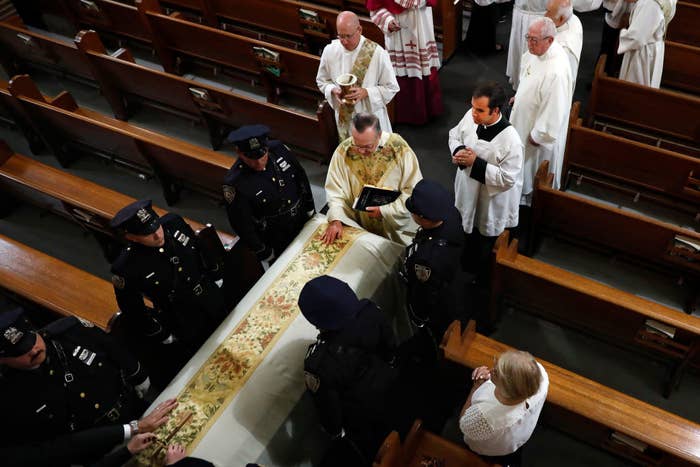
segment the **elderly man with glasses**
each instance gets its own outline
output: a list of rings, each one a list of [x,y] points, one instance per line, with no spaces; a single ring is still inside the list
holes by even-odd
[[[414,187],[422,178],[417,157],[405,140],[399,134],[381,131],[379,119],[374,114],[358,113],[352,119],[351,137],[340,143],[331,159],[325,184],[328,207],[327,217],[329,223],[323,239],[328,245],[343,235],[343,225],[359,227],[407,246],[412,240],[418,228],[406,206],[406,201],[412,193]],[[393,202],[379,206],[368,206],[366,210],[357,210],[353,208],[354,202],[359,196],[365,185],[380,187],[401,192]]]
[[[399,87],[388,53],[380,46],[362,35],[362,28],[356,14],[345,10],[339,14],[336,22],[337,38],[324,48],[316,79],[317,85],[335,112],[340,142],[350,137],[350,127],[352,116],[359,112],[368,112],[377,116],[383,130],[391,132],[391,125],[386,107],[398,91]],[[356,85],[347,93],[341,96],[341,89],[337,82],[338,77],[347,74],[352,74],[357,78]]]
[[[547,159],[550,163],[550,170],[554,172],[554,188],[558,190],[566,139],[573,89],[571,71],[567,55],[562,46],[554,40],[557,33],[555,24],[550,18],[544,17],[534,22],[530,27],[527,35],[528,51],[523,56],[520,72],[520,84],[516,93],[510,121],[517,131],[524,145],[523,183],[521,205],[530,205],[535,172],[541,163]]]

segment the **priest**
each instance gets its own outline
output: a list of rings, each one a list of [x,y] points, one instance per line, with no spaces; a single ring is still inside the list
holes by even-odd
[[[520,85],[515,96],[511,120],[524,145],[523,185],[521,203],[530,206],[535,172],[542,161],[548,160],[554,175],[554,188],[558,189],[568,126],[568,119],[572,98],[572,85],[571,70],[566,53],[561,45],[555,41],[556,27],[551,19],[544,17],[530,25],[527,36],[528,52],[523,55],[520,74]]]
[[[571,0],[550,0],[547,6],[547,11],[545,16],[551,19],[555,24],[557,31],[555,39],[565,49],[571,70],[572,84],[572,93],[575,88],[583,40],[583,28],[580,19],[575,15]]]
[[[488,258],[496,238],[506,229],[518,226],[520,198],[522,187],[523,146],[519,134],[501,112],[507,100],[505,91],[500,84],[493,82],[477,86],[471,97],[471,107],[457,125],[449,131],[449,146],[452,156],[452,161],[458,168],[455,177],[455,203],[462,217],[462,226],[467,239],[462,264],[465,270],[476,273],[478,279],[486,279],[484,265],[488,264]]]
[[[635,0],[636,4],[631,13],[628,28],[620,30],[618,54],[624,54],[619,77],[625,80],[656,88],[660,87],[665,52],[664,39],[668,25],[675,13],[676,0]]]
[[[370,12],[371,20],[385,33],[385,45],[395,72],[400,89],[395,101],[395,123],[424,124],[431,118],[441,114],[443,107],[438,71],[440,67],[440,60],[434,33],[432,7],[436,6],[437,0],[367,0],[366,5]]]
[[[515,0],[513,10],[507,60],[506,75],[508,76],[514,90],[518,90],[520,76],[521,62],[523,54],[527,51],[527,44],[525,39],[529,26],[536,20],[544,16],[548,0]]]
[[[325,186],[328,208],[327,217],[329,225],[323,236],[324,243],[331,244],[343,235],[343,225],[359,227],[406,246],[410,244],[418,228],[405,204],[414,187],[422,177],[417,157],[405,140],[397,134],[381,130],[378,118],[374,114],[361,113],[355,115],[352,120],[352,137],[340,143],[333,155],[329,165]],[[353,204],[366,184],[398,191],[401,193],[395,201],[381,206],[369,206],[366,211],[353,210]]]
[[[362,28],[356,14],[345,10],[339,14],[336,22],[337,38],[324,48],[316,78],[318,88],[335,111],[340,142],[350,137],[350,127],[352,116],[359,112],[369,112],[377,116],[384,131],[391,132],[391,125],[386,107],[399,89],[388,53],[380,46],[362,35]],[[337,78],[346,73],[352,73],[357,79],[356,86],[348,93],[341,97],[341,88],[336,82]]]

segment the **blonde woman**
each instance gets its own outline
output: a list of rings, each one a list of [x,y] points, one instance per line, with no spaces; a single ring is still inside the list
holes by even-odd
[[[471,450],[505,466],[520,466],[520,447],[527,442],[533,432],[546,398],[549,382],[547,374],[543,366],[537,362],[532,355],[526,352],[511,350],[500,355],[491,369],[484,366],[476,368],[472,373],[473,386],[461,413],[460,428],[464,436],[464,440]]]

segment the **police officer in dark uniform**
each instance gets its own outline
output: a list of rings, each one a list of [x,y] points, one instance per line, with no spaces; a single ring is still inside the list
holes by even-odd
[[[303,168],[292,154],[288,147],[279,141],[273,140],[268,141],[269,128],[263,125],[250,125],[241,127],[229,134],[228,141],[236,146],[239,159],[227,173],[224,180],[223,189],[228,215],[232,228],[255,253],[260,260],[271,260],[279,256],[297,235],[305,223],[315,212],[313,197],[307,176]]]
[[[137,360],[109,336],[89,322],[72,317],[61,319],[36,332],[26,320],[20,308],[0,313],[0,385],[3,395],[0,399],[0,411],[3,415],[3,421],[0,425],[0,449],[4,465],[59,465],[96,459],[124,440],[141,431],[152,431],[166,420],[160,420],[172,409],[138,420],[146,404],[140,399],[147,393],[150,383],[149,378]],[[23,445],[28,447],[23,450],[15,448]]]
[[[123,313],[129,330],[150,337],[152,341],[169,344],[178,339],[186,348],[190,355],[196,351],[227,314],[223,292],[219,285],[223,285],[222,271],[212,269],[206,265],[194,231],[180,216],[169,212],[161,218],[153,211],[150,200],[141,200],[127,206],[118,212],[110,223],[112,227],[121,231],[129,244],[112,265],[113,283],[118,304]],[[154,309],[146,308],[143,298],[147,298],[153,303]]]
[[[362,457],[363,461],[352,465],[369,465],[378,446],[393,427],[394,410],[390,401],[395,395],[395,385],[398,375],[393,366],[395,350],[395,337],[384,313],[372,302],[366,299],[359,300],[348,284],[330,276],[323,275],[308,282],[301,291],[298,303],[305,318],[320,330],[316,343],[309,347],[304,364],[306,386],[315,403],[324,430],[335,440],[346,439]]]
[[[423,333],[428,333],[437,357],[437,348],[446,329],[453,320],[462,318],[461,293],[456,277],[461,268],[460,261],[464,245],[464,238],[459,211],[454,207],[454,197],[438,183],[424,179],[415,186],[411,196],[406,200],[406,206],[420,227],[412,244],[407,247],[401,275],[407,283],[407,293],[410,317],[412,321]]]

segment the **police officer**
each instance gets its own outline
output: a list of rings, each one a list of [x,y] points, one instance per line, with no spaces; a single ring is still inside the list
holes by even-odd
[[[219,286],[222,282],[222,271],[212,269],[206,265],[194,231],[179,215],[169,213],[160,218],[152,209],[150,200],[141,200],[124,207],[115,215],[110,225],[121,232],[129,243],[112,265],[112,279],[117,301],[127,323],[128,329],[149,337],[154,341],[169,344],[176,340],[181,341],[191,354],[196,351],[227,314],[223,292]],[[147,308],[143,298],[148,298],[153,304],[154,309]]]
[[[140,399],[148,390],[150,382],[139,362],[109,336],[89,322],[72,317],[64,318],[54,322],[37,332],[26,320],[22,308],[0,313],[0,385],[3,395],[0,399],[0,411],[3,415],[3,421],[0,425],[0,449],[4,465],[58,465],[98,458],[117,444],[141,432],[150,432],[165,422],[167,414],[175,405],[174,399],[142,419],[138,420],[146,404]],[[22,445],[28,446],[23,452],[15,447]],[[13,463],[21,457],[21,464]]]
[[[251,125],[241,127],[229,134],[228,141],[235,145],[239,159],[231,168],[225,176],[223,189],[228,215],[232,228],[255,253],[260,260],[271,260],[279,256],[297,235],[305,223],[315,212],[313,197],[306,173],[285,144],[275,140],[268,141],[269,128],[263,125]]]
[[[394,386],[398,376],[393,364],[395,349],[395,338],[386,316],[376,305],[367,299],[359,300],[348,284],[330,276],[323,275],[310,281],[303,287],[298,302],[302,313],[308,321],[320,330],[317,341],[309,347],[304,364],[306,388],[314,400],[324,430],[335,440],[347,438],[364,457],[365,463],[370,464],[372,457],[380,443],[392,428],[394,413],[389,401],[393,398]]]
[[[439,184],[433,181],[423,179],[415,186],[411,196],[406,200],[406,206],[420,227],[411,245],[407,247],[402,270],[402,275],[408,285],[407,289],[409,312],[412,322],[424,332],[429,334],[436,351],[444,333],[451,322],[455,319],[460,319],[462,308],[458,281],[454,279],[461,267],[460,262],[464,245],[464,238],[459,211],[455,208],[453,196]]]

